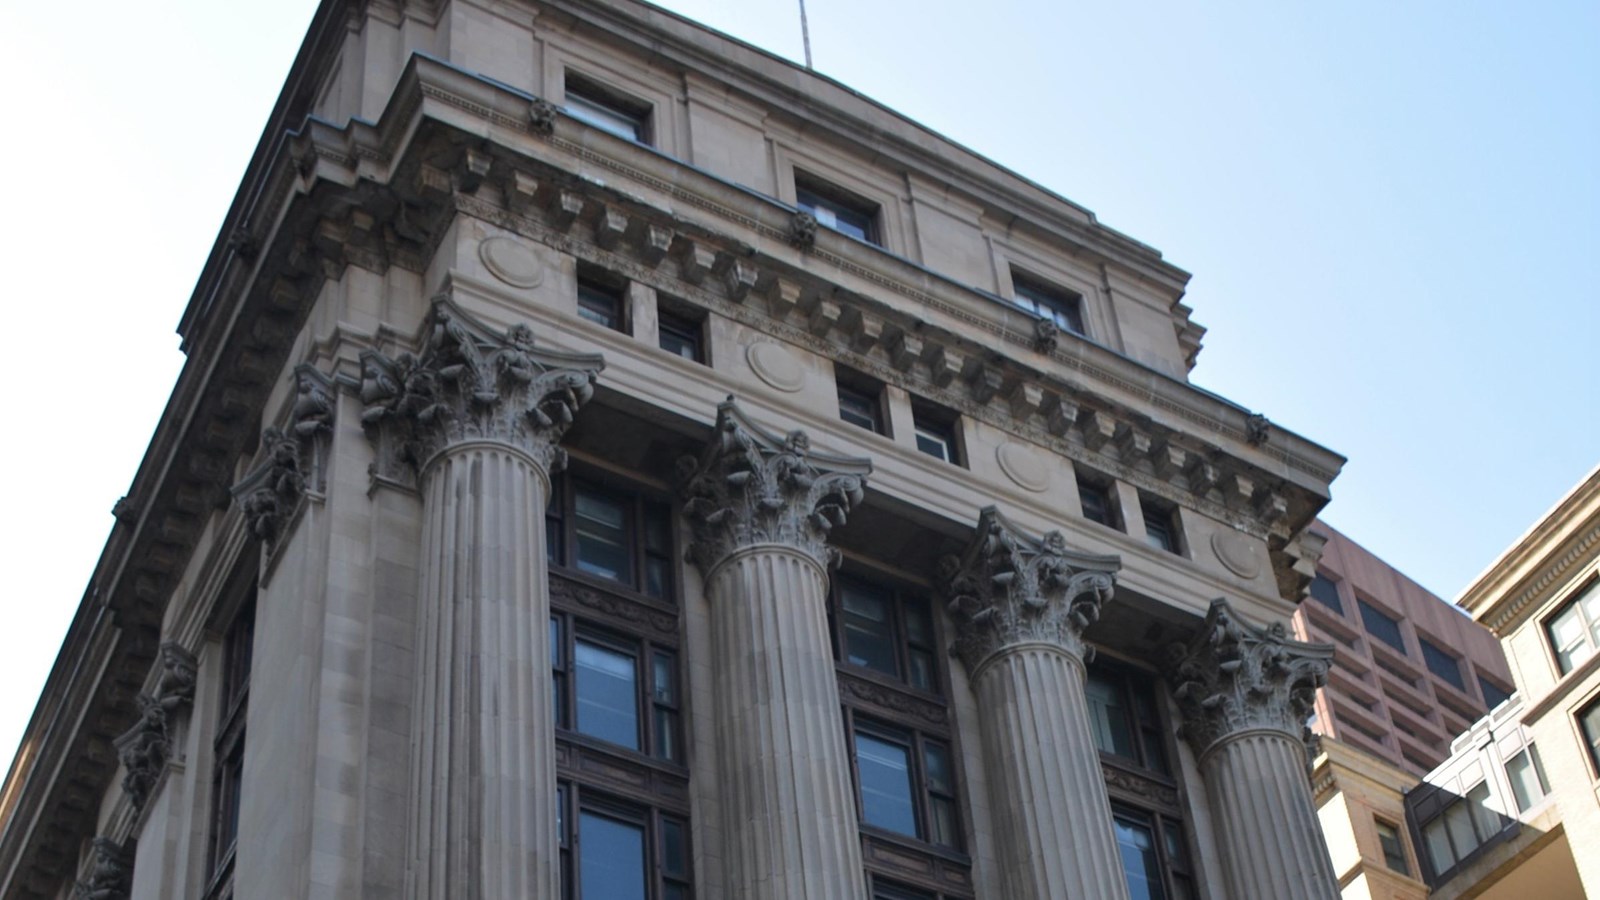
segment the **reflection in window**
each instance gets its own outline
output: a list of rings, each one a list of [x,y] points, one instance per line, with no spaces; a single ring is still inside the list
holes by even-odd
[[[652,501],[633,493],[602,488],[596,484],[563,476],[555,481],[546,512],[546,553],[551,565],[572,568],[591,576],[614,581],[666,602],[673,602],[675,594],[673,536],[670,507],[664,503]]]
[[[1505,763],[1505,769],[1519,812],[1526,812],[1544,798],[1549,788],[1536,745],[1530,744]]]
[[[863,823],[956,850],[961,846],[953,763],[948,746],[918,733],[859,722],[853,730]]]
[[[1392,870],[1406,875],[1410,874],[1402,840],[1397,826],[1382,820],[1375,820],[1376,829],[1386,865]]]
[[[1594,654],[1600,645],[1600,580],[1589,585],[1581,596],[1569,602],[1546,626],[1561,672],[1567,673]]]
[[[1164,736],[1149,679],[1118,667],[1095,665],[1089,671],[1085,686],[1092,728],[1097,746],[1102,752],[1163,774],[1168,772]]]
[[[580,864],[581,882],[584,896],[611,900],[646,900],[645,848],[645,830],[642,826],[585,810],[579,817]]]
[[[558,784],[557,830],[560,838],[562,895],[569,900],[689,900],[693,893],[690,866],[689,828],[686,820],[661,810],[624,801],[595,792],[585,785],[565,782]]]
[[[568,729],[670,762],[682,760],[681,711],[675,653],[644,642],[574,624],[570,616],[559,613],[550,618],[550,631],[554,720],[558,729]]]
[[[577,688],[577,730],[635,750],[639,749],[636,659],[631,656],[580,638],[575,644],[574,654]]]
[[[845,662],[893,677],[923,691],[938,692],[937,645],[927,598],[856,577],[844,576],[834,580],[838,586],[836,618],[841,641],[840,656]]]
[[[1325,606],[1342,615],[1343,611],[1342,602],[1339,596],[1336,583],[1321,574],[1316,574],[1313,579],[1310,586],[1310,596]]]
[[[1194,897],[1193,880],[1180,826],[1171,819],[1120,807],[1113,810],[1114,829],[1120,853],[1124,875],[1132,900],[1190,900]]]
[[[1379,610],[1365,601],[1358,600],[1358,605],[1365,630],[1400,653],[1405,655],[1406,651],[1398,620]]]
[[[1422,828],[1424,843],[1435,875],[1442,875],[1466,859],[1468,855],[1499,832],[1502,824],[1500,815],[1489,807],[1490,791],[1488,782],[1480,782],[1463,797],[1457,799],[1444,809],[1443,814],[1424,824]]]
[[[576,563],[581,571],[611,579],[622,580],[629,571],[625,508],[622,503],[590,489],[580,488],[576,497]]]
[[[862,816],[865,823],[910,836],[918,836],[918,831],[913,799],[909,747],[877,738],[857,731],[855,738],[862,799]]]

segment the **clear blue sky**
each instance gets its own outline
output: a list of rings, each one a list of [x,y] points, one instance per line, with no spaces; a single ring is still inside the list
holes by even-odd
[[[1210,331],[1193,380],[1351,457],[1326,518],[1439,595],[1452,596],[1600,459],[1600,288],[1600,3],[1230,3],[956,3],[808,0],[816,68],[1086,207],[1195,275],[1187,301]],[[9,177],[0,234],[13,336],[0,360],[12,403],[3,455],[9,508],[0,542],[8,597],[0,653],[7,688],[0,702],[0,754],[15,746],[110,527],[110,506],[127,488],[181,363],[173,331],[315,5],[307,0],[252,4],[173,0],[157,8],[116,2],[16,3],[0,4],[0,71],[7,84],[0,162]],[[801,59],[796,0],[676,0],[667,6],[785,57]]]

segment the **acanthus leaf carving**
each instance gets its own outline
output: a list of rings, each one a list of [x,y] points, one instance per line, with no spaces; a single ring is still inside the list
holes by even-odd
[[[362,425],[380,450],[376,474],[402,480],[415,479],[434,456],[454,444],[475,440],[509,444],[525,453],[550,472],[558,470],[566,459],[558,443],[579,410],[592,396],[595,382],[605,363],[599,354],[572,354],[536,348],[532,328],[520,323],[503,333],[488,328],[457,308],[446,296],[436,297],[420,353],[403,352],[392,359],[372,349],[362,353]]]
[[[1121,558],[1072,552],[1059,530],[1040,537],[1028,536],[992,506],[982,509],[974,538],[962,556],[947,556],[940,561],[940,574],[948,609],[957,625],[952,651],[974,676],[989,659],[1010,645],[1039,642],[1057,646],[1087,663],[1093,659],[1092,648],[1085,641],[1082,632],[1098,618],[1103,604],[1112,599]]]
[[[1303,742],[1309,733],[1306,724],[1313,710],[1316,690],[1324,684],[1334,651],[1332,644],[1310,644],[1292,640],[1281,621],[1261,629],[1242,620],[1223,597],[1214,600],[1196,636],[1187,644],[1175,644],[1170,651],[1169,675],[1182,719],[1179,731],[1198,757],[1225,738],[1250,730],[1277,730],[1295,742]]]
[[[121,843],[108,837],[98,836],[91,843],[88,881],[78,882],[74,891],[74,900],[125,900],[129,897],[132,885],[133,861],[131,851]]]
[[[678,463],[685,513],[693,532],[686,558],[707,574],[737,549],[761,543],[785,544],[800,550],[828,568],[837,563],[837,551],[826,544],[831,528],[844,524],[850,511],[862,498],[871,467],[870,459],[838,457],[813,451],[806,433],[797,429],[780,438],[752,424],[731,396],[720,405],[714,433],[699,460],[685,456]]]

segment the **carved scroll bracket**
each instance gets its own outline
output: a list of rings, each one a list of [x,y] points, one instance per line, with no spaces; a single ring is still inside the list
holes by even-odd
[[[239,503],[252,532],[263,543],[266,559],[270,561],[308,493],[320,495],[325,488],[326,464],[331,438],[335,407],[336,389],[333,379],[309,364],[301,364],[295,368],[296,396],[285,428],[267,427],[262,432],[260,458],[257,464],[230,492]]]
[[[414,486],[431,459],[455,444],[471,441],[496,441],[518,449],[542,465],[547,473],[559,470],[566,459],[558,444],[581,406],[589,400],[605,360],[598,354],[572,354],[535,348],[533,331],[520,323],[503,334],[475,320],[442,295],[434,299],[427,332],[420,353],[401,353],[395,359],[373,350],[362,353],[362,425],[379,451],[373,477]]]
[[[939,566],[949,611],[958,626],[952,651],[974,676],[989,659],[1010,645],[1041,642],[1058,646],[1086,662],[1092,660],[1092,649],[1083,640],[1083,631],[1098,618],[1103,604],[1112,598],[1120,557],[1076,553],[1068,549],[1063,534],[1054,530],[1041,538],[1027,535],[992,506],[982,509],[974,539],[962,555],[944,557]]]
[[[136,812],[142,811],[159,782],[174,746],[174,724],[178,713],[192,706],[196,679],[196,662],[194,656],[176,642],[166,642],[159,647],[162,666],[154,693],[142,693],[136,698],[140,714],[136,724],[114,741],[119,760],[125,771],[122,786]]]
[[[90,850],[89,877],[87,881],[78,882],[73,893],[74,900],[127,900],[131,893],[133,868],[133,856],[130,848],[108,837],[100,836],[93,839]]]
[[[1249,730],[1274,729],[1299,742],[1310,736],[1306,724],[1312,712],[1316,689],[1324,684],[1334,651],[1332,644],[1310,644],[1291,640],[1282,622],[1261,629],[1242,620],[1224,598],[1214,600],[1197,635],[1188,644],[1171,647],[1170,675],[1182,719],[1180,731],[1198,757],[1226,738]]]
[[[871,468],[870,459],[838,457],[813,451],[807,434],[796,430],[781,438],[753,425],[730,397],[719,406],[714,435],[698,460],[687,456],[678,463],[685,513],[693,530],[686,558],[707,575],[733,552],[743,547],[764,543],[786,544],[808,554],[824,567],[837,563],[837,551],[826,544],[831,528],[844,523],[850,510],[861,500]]]

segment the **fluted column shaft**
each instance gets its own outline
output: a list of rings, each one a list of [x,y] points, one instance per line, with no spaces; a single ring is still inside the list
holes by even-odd
[[[758,545],[738,550],[714,570],[709,581],[716,686],[714,708],[720,762],[727,891],[730,897],[782,900],[847,900],[866,896],[849,757],[840,720],[838,692],[826,616],[827,574],[810,555],[784,545]]]
[[[543,513],[549,489],[548,475],[533,459],[507,444],[471,443],[451,448],[433,462],[425,475],[414,745],[411,897],[420,898],[558,897],[559,893],[559,839],[556,831],[555,752],[547,627],[549,604]]]
[[[1010,900],[1049,900],[1078,897],[1111,900],[1128,897],[1097,748],[1090,730],[1082,660],[1053,644],[1034,643],[1008,646],[983,666],[974,685],[979,704],[981,732],[997,830],[995,840],[1004,897]]]
[[[1273,900],[1290,897],[1312,900],[1333,900],[1338,897],[1337,883],[1307,781],[1303,744],[1281,731],[1257,730],[1237,734],[1214,746],[1200,764],[1220,848],[1227,885],[1226,896],[1240,900]]]
[[[1333,900],[1339,896],[1338,883],[1315,809],[1306,764],[1304,739],[1316,689],[1324,684],[1334,647],[1292,641],[1281,621],[1262,628],[1241,620],[1224,598],[1212,602],[1206,618],[1188,645],[1175,647],[1170,675],[1183,721],[1180,731],[1199,759],[1226,879],[1226,895],[1233,900],[1278,900],[1286,897]]]

